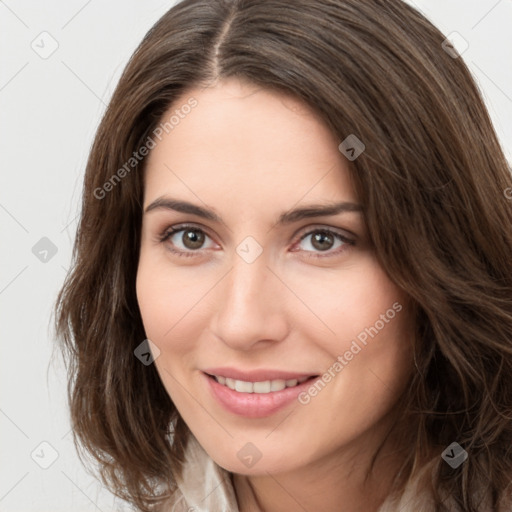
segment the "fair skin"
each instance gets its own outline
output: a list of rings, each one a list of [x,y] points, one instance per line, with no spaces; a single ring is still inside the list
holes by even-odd
[[[376,511],[389,491],[393,471],[401,461],[398,441],[389,437],[369,479],[363,483],[373,453],[383,440],[393,420],[398,397],[405,389],[412,366],[411,329],[405,297],[389,278],[375,258],[361,211],[346,211],[278,224],[279,215],[292,209],[343,202],[358,204],[346,159],[338,149],[339,141],[306,105],[291,97],[230,78],[208,88],[191,89],[178,100],[169,113],[194,96],[199,104],[156,144],[146,161],[142,233],[137,281],[137,295],[146,335],[161,350],[155,364],[167,392],[195,437],[215,462],[232,473],[240,511],[324,510],[341,512]],[[373,325],[397,303],[403,307],[352,357],[344,357],[344,367],[304,404],[295,399],[275,411],[254,416],[230,411],[213,395],[205,369],[227,367],[244,372],[255,370],[283,371],[316,377],[304,384],[308,389],[343,355],[362,332]],[[221,220],[207,219],[161,206],[146,210],[155,200],[169,197],[212,210]],[[248,445],[262,457],[250,468],[237,453]],[[161,241],[165,232],[184,223],[191,224],[196,231],[180,231]],[[259,247],[262,252],[250,264],[236,248],[240,246],[254,256]],[[343,237],[325,235],[326,228]],[[173,250],[190,255],[179,257]]]

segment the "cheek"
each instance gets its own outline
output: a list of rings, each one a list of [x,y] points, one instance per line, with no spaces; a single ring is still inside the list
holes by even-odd
[[[137,298],[146,335],[161,350],[161,356],[157,361],[157,366],[164,364],[175,372],[176,362],[186,363],[188,354],[192,355],[198,344],[205,327],[205,321],[208,317],[209,299],[208,295],[218,278],[211,270],[205,269],[203,275],[195,266],[176,268],[170,264],[164,252],[142,247],[136,281]]]
[[[145,251],[141,251],[136,281],[136,289],[137,299],[143,323],[147,337],[153,341],[157,342],[162,336],[165,331],[170,328],[169,322],[164,313],[166,308],[165,303],[171,312],[173,307],[172,300],[172,295],[167,294],[167,286],[165,282],[162,278],[158,268],[155,268]]]
[[[319,306],[325,314],[324,320],[336,334],[322,342],[325,351],[329,354],[330,360],[327,370],[331,370],[327,377],[333,393],[330,398],[342,402],[345,407],[349,405],[354,412],[368,410],[368,404],[379,399],[381,403],[374,409],[381,412],[402,392],[412,366],[413,331],[409,312],[407,310],[407,297],[392,281],[372,257],[368,257],[357,269],[353,269],[335,283],[330,284],[330,291]]]
[[[168,265],[161,261],[150,251],[141,250],[136,282],[136,293],[146,337],[159,348],[159,354],[154,363],[163,385],[176,406],[187,407],[187,395],[183,396],[182,387],[179,383],[184,381],[183,369],[187,366],[188,354],[194,349],[193,336],[184,332],[184,328],[193,316],[192,306],[195,302],[189,287],[180,282],[180,273],[170,273]]]
[[[345,301],[345,315],[353,319],[349,329],[344,332],[343,344],[345,359],[349,359],[354,371],[359,371],[362,380],[370,387],[387,387],[394,388],[395,384],[400,386],[410,363],[412,344],[412,330],[410,324],[410,316],[406,308],[407,297],[389,278],[377,263],[366,269],[366,279],[349,301]]]
[[[324,326],[331,332],[320,342],[331,354],[339,354],[350,347],[351,341],[359,337],[362,343],[371,339],[375,332],[391,334],[391,330],[398,334],[404,315],[405,294],[392,282],[371,253],[360,253],[356,263],[329,272],[317,272],[314,278],[305,279],[303,274],[296,273],[289,276],[287,280],[297,296],[308,305],[317,318],[312,322],[312,314],[304,315],[304,320],[299,325],[310,338],[319,341],[319,336],[311,329]]]
[[[188,303],[192,300],[189,287],[184,286],[180,281],[180,273],[172,275],[166,265],[155,256],[154,251],[143,249],[140,256],[136,282],[137,299],[146,335],[152,341],[163,351],[163,341],[172,339],[175,327],[180,318],[186,315]]]

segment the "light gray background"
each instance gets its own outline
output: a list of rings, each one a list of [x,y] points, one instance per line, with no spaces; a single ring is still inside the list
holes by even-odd
[[[50,327],[50,312],[69,265],[86,159],[96,127],[127,60],[151,25],[176,2],[156,0],[146,2],[83,0],[37,2],[0,1],[0,142],[1,146],[0,223],[2,234],[0,257],[0,300],[2,343],[0,378],[0,512],[121,510],[127,508],[81,468],[72,442],[65,396],[66,378],[60,359],[50,363],[54,341]],[[410,0],[447,35],[456,31],[470,44],[462,56],[473,72],[483,93],[507,157],[512,159],[512,0]],[[32,249],[44,236],[51,240],[57,250],[56,255],[40,253],[38,258]],[[41,53],[49,51],[57,42],[59,47],[45,60],[32,47]],[[51,36],[39,35],[46,30]]]

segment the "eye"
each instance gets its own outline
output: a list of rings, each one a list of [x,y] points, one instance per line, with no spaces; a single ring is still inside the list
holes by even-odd
[[[308,253],[314,253],[307,256],[309,257],[328,257],[337,255],[347,250],[352,246],[355,245],[355,241],[338,232],[331,229],[323,228],[319,228],[317,229],[311,230],[301,236],[300,241],[293,247],[295,247],[305,241],[307,242],[303,244],[303,250]]]
[[[300,251],[308,253],[307,257],[319,258],[326,257],[333,257],[347,250],[352,246],[355,245],[355,241],[338,232],[328,228],[318,228],[309,231],[302,235],[299,241],[293,247],[291,251],[294,252]],[[190,257],[195,256],[199,256],[203,249],[210,249],[216,247],[212,240],[210,246],[205,246],[205,241],[212,239],[200,228],[193,225],[179,225],[166,229],[158,240],[163,243],[166,242],[169,250],[178,256]],[[302,248],[296,248],[302,244]]]
[[[194,256],[202,249],[213,248],[211,247],[204,247],[205,240],[211,238],[201,229],[192,225],[179,225],[166,230],[160,238],[160,242],[170,242],[169,246],[169,250],[179,256]]]

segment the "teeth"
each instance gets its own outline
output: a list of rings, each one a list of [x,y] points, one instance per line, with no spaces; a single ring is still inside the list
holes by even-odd
[[[284,380],[275,380],[271,381],[271,391],[278,391],[283,390],[286,386],[286,381]]]
[[[254,383],[237,380],[235,380],[235,390],[239,392],[248,393],[252,393],[253,391],[253,384]]]
[[[307,380],[309,377],[303,377],[299,379],[282,380],[282,379],[258,382],[250,382],[232,379],[214,375],[214,377],[218,383],[226,386],[230,389],[243,393],[263,393],[263,394],[271,392],[280,391],[288,387],[293,387]]]
[[[253,392],[256,393],[269,393],[271,389],[271,382],[269,381],[265,381],[263,382],[257,382],[253,383]]]

